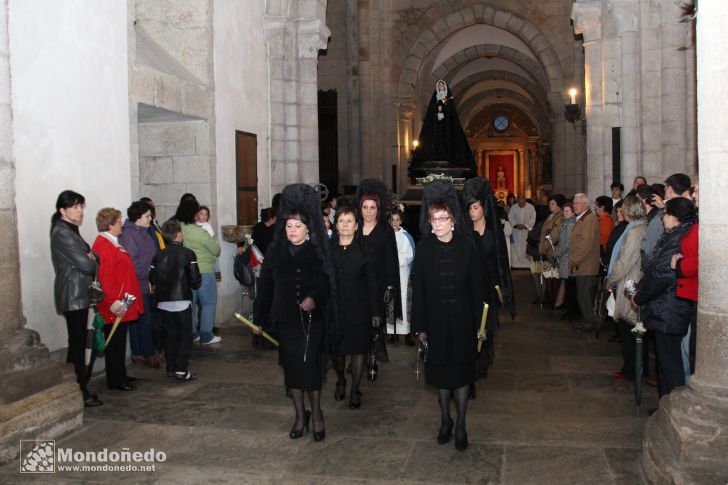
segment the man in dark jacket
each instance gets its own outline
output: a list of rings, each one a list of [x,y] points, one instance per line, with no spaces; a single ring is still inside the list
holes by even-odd
[[[201,278],[195,253],[182,245],[183,237],[181,226],[176,220],[169,220],[163,224],[162,231],[169,244],[154,258],[150,267],[149,280],[155,292],[166,335],[165,348],[165,357],[167,368],[167,375],[181,381],[195,380],[196,376],[188,371],[188,363],[192,345],[192,290],[201,288]]]

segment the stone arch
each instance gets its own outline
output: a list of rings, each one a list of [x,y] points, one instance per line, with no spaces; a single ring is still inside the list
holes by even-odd
[[[500,88],[496,89],[490,89],[482,92],[477,96],[470,98],[462,103],[459,107],[458,112],[461,118],[461,122],[464,127],[468,125],[473,117],[487,104],[498,102],[506,102],[515,105],[522,109],[527,113],[539,130],[539,134],[546,139],[550,136],[550,125],[548,119],[534,101],[520,94],[509,89]]]
[[[445,16],[441,16],[439,7],[433,6],[424,14],[425,18],[434,20],[427,29],[420,30],[412,26],[407,32],[415,30],[410,37],[403,34],[403,38],[416,38],[408,48],[402,43],[395,49],[394,58],[404,58],[397,82],[397,91],[399,99],[411,99],[424,62],[432,51],[449,36],[461,29],[481,23],[498,27],[518,37],[526,43],[537,58],[546,75],[548,82],[546,91],[560,91],[563,87],[563,72],[558,56],[546,37],[536,25],[514,13],[487,5],[472,5],[463,7]]]
[[[551,113],[550,107],[546,99],[539,97],[541,93],[533,90],[539,86],[535,84],[525,84],[521,81],[528,81],[524,78],[517,78],[515,73],[508,73],[512,75],[507,79],[502,79],[501,72],[504,76],[509,71],[486,71],[473,74],[463,79],[452,85],[454,92],[462,98],[463,94],[468,92],[472,87],[481,82],[486,81],[502,80],[511,82],[517,85],[529,94],[528,101],[533,104],[536,110],[547,119],[550,117]],[[458,111],[460,111],[460,106],[466,103],[469,99],[458,99]],[[512,93],[520,95],[512,90],[505,88],[504,92]],[[493,76],[489,75],[493,72]]]
[[[508,71],[498,70],[493,70],[471,75],[452,86],[455,94],[461,95],[479,82],[492,80],[507,81],[519,86],[531,95],[533,102],[538,106],[545,116],[550,116],[551,111],[547,102],[546,92],[539,85],[524,77]],[[465,99],[455,99],[459,106],[461,103],[466,101]]]
[[[469,136],[477,136],[488,123],[496,116],[504,113],[522,130],[529,136],[541,136],[538,125],[530,114],[525,111],[522,106],[507,100],[498,100],[500,102],[484,105],[478,110],[465,128],[467,135],[467,130],[470,129]]]
[[[465,49],[456,55],[451,57],[437,67],[429,77],[430,81],[429,85],[433,85],[439,79],[445,79],[451,74],[464,67],[473,60],[486,57],[498,57],[507,60],[529,72],[536,82],[546,90],[548,83],[545,72],[539,63],[530,57],[513,48],[495,44],[480,44],[482,45],[472,46]],[[421,74],[420,81],[424,77]]]

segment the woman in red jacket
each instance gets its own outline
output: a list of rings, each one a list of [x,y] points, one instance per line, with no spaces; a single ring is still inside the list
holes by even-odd
[[[671,267],[676,270],[677,281],[676,294],[678,298],[689,300],[692,304],[692,318],[688,332],[683,341],[682,345],[686,382],[695,370],[695,359],[697,324],[698,278],[698,231],[699,224],[695,223],[683,237],[680,243],[680,253],[673,256]]]
[[[104,291],[104,299],[97,307],[105,322],[104,333],[107,339],[116,317],[109,307],[117,300],[122,300],[127,293],[137,298],[120,321],[124,323],[119,325],[105,350],[107,388],[125,391],[137,390],[126,373],[125,361],[128,324],[135,322],[144,311],[140,287],[131,258],[124,248],[119,243],[118,238],[122,232],[121,211],[111,208],[103,208],[97,214],[96,223],[99,234],[91,247],[99,259],[98,278]]]

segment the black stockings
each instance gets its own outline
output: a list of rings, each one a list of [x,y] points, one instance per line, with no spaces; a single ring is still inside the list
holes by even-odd
[[[294,406],[296,419],[293,428],[295,431],[303,429],[305,422],[305,409],[304,402],[303,391],[300,389],[291,388],[290,391]]]
[[[456,403],[457,413],[457,420],[455,430],[455,437],[457,439],[465,434],[465,423],[468,401],[469,386],[465,385],[452,391]]]
[[[352,377],[351,396],[356,395],[359,391],[360,383],[363,376],[364,368],[364,363],[366,354],[359,354],[351,356],[351,371]],[[346,383],[345,371],[346,359],[345,355],[337,358],[336,364],[337,382],[344,384]]]
[[[461,437],[466,433],[465,428],[465,422],[467,410],[469,386],[467,385],[454,389],[439,389],[439,400],[441,411],[441,427],[448,427],[451,419],[450,414],[450,401],[452,396],[455,400],[457,412],[457,420],[455,430],[456,438]]]
[[[363,373],[364,366],[365,354],[360,354],[351,356],[352,377],[352,381],[351,394],[354,395],[358,393],[361,380]]]
[[[313,431],[322,431],[324,427],[323,413],[320,406],[321,390],[307,391],[308,396],[311,408],[311,414],[313,422]],[[306,413],[304,402],[303,390],[294,388],[290,388],[291,396],[293,401],[296,417],[295,423],[293,429],[294,431],[303,429],[305,425],[306,421],[305,417]]]

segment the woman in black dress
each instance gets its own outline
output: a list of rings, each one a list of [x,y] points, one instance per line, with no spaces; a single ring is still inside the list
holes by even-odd
[[[472,232],[460,214],[454,187],[447,182],[434,182],[425,187],[421,219],[426,216],[421,232],[424,236],[417,248],[414,262],[412,308],[413,328],[421,345],[428,349],[425,367],[427,383],[438,388],[441,411],[441,425],[436,441],[442,445],[450,440],[454,424],[450,416],[450,404],[451,396],[455,398],[458,415],[455,430],[455,446],[460,452],[467,448],[466,416],[469,384],[474,381],[477,340],[486,338],[478,332],[483,307],[484,293],[477,252],[469,233]],[[428,200],[428,189],[432,190],[438,198]],[[453,232],[456,226],[462,227],[461,231]]]
[[[320,405],[323,370],[322,361],[323,355],[322,348],[327,325],[326,310],[330,297],[333,272],[328,258],[328,247],[323,229],[318,198],[312,187],[304,184],[294,184],[285,187],[282,193],[281,207],[274,240],[267,253],[262,267],[255,315],[263,326],[276,331],[279,338],[286,386],[290,390],[294,405],[296,417],[294,425],[289,434],[291,439],[299,439],[308,428],[309,419],[313,417],[313,439],[320,442],[325,436],[324,418]],[[308,394],[312,411],[305,410],[303,391]]]
[[[340,207],[335,216],[337,235],[332,239],[331,255],[336,275],[337,313],[341,337],[336,350],[337,358],[336,369],[338,378],[334,396],[337,401],[343,400],[346,394],[345,359],[347,355],[351,355],[352,387],[351,385],[349,408],[354,409],[360,408],[361,396],[359,387],[363,371],[365,355],[369,352],[372,328],[379,328],[381,320],[381,310],[375,264],[371,255],[355,234],[358,227],[356,209],[352,207]]]
[[[512,281],[505,240],[496,204],[489,181],[480,177],[466,180],[463,192],[464,199],[467,206],[469,218],[472,224],[474,241],[478,252],[485,296],[485,301],[489,306],[487,326],[487,339],[482,351],[478,356],[476,369],[478,377],[485,377],[494,359],[494,331],[499,325],[499,316],[497,308],[499,303],[496,287],[500,288],[505,301],[512,296]],[[473,399],[476,395],[474,382],[470,387],[469,397]]]
[[[401,316],[401,308],[398,304],[399,284],[399,266],[395,234],[387,221],[383,206],[386,195],[386,187],[381,181],[373,179],[366,179],[361,182],[359,189],[361,194],[359,200],[359,208],[362,220],[359,229],[362,241],[371,249],[377,270],[378,290],[379,300],[382,307],[382,316],[387,315],[383,307],[393,301],[392,317]],[[379,369],[375,366],[368,374],[370,380],[376,379]],[[377,331],[379,335],[379,345],[384,346],[383,332],[384,328],[380,327]]]

